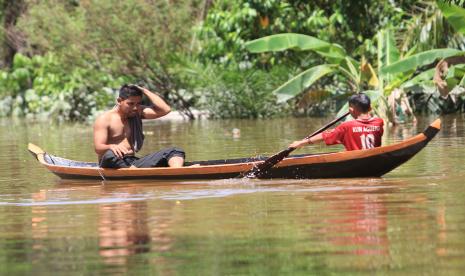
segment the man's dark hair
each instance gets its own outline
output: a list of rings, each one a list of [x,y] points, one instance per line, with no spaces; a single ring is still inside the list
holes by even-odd
[[[369,97],[366,94],[362,93],[357,93],[359,94],[352,95],[349,99],[349,106],[351,106],[355,108],[359,111],[363,113],[365,113],[369,111],[371,106],[371,102]]]
[[[119,93],[119,97],[123,99],[126,99],[131,96],[138,96],[142,97],[142,95],[143,93],[141,89],[134,85],[130,84],[125,84],[120,88]]]

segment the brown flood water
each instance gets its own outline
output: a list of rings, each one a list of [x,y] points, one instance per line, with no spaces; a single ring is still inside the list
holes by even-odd
[[[25,274],[53,275],[88,274],[201,275],[261,274],[320,275],[330,274],[463,275],[465,271],[465,166],[465,118],[461,115],[443,117],[443,128],[425,149],[407,163],[381,178],[325,180],[254,180],[232,179],[209,181],[61,181],[38,164],[26,150],[27,142],[33,142],[49,152],[63,157],[85,161],[96,160],[92,148],[92,127],[85,125],[53,125],[16,120],[0,120],[0,256],[0,275]],[[304,137],[333,118],[287,118],[283,119],[179,122],[155,122],[144,125],[147,135],[142,153],[173,145],[185,148],[189,161],[253,156],[260,154],[272,154],[285,148],[289,142]],[[420,132],[436,117],[420,117],[418,124],[386,129],[383,144],[390,144]],[[343,148],[316,145],[295,153],[329,151]],[[240,130],[240,136],[232,135],[234,127]]]

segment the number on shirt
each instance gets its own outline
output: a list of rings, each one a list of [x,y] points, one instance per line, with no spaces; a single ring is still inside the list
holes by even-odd
[[[363,150],[364,149],[369,149],[374,148],[375,138],[373,134],[368,134],[366,135],[364,134],[360,136],[361,141]]]

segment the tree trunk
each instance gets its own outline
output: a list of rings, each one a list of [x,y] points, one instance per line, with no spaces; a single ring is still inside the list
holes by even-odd
[[[11,67],[13,63],[13,59],[19,48],[21,40],[20,36],[18,32],[15,27],[18,19],[24,10],[25,6],[25,0],[4,0],[3,3],[4,18],[3,19],[4,35],[3,50],[2,48],[3,55],[2,62],[3,67]]]
[[[201,20],[205,20],[208,13],[209,8],[210,8],[213,3],[213,0],[205,0],[203,6],[201,14]]]

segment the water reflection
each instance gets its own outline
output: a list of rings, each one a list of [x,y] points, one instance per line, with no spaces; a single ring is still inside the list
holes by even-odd
[[[413,136],[417,134],[418,132],[415,126],[397,125],[393,126],[388,128],[389,137],[394,141],[392,142],[397,142],[402,141]]]
[[[215,259],[217,263],[225,265],[225,274],[234,270],[228,270],[230,258],[248,265],[257,265],[258,259],[247,255],[246,262],[238,250],[244,250],[258,257],[265,243],[271,252],[284,250],[279,257],[274,255],[274,262],[284,266],[288,249],[299,257],[301,262],[315,258],[329,262],[333,268],[365,270],[391,263],[400,251],[413,246],[427,259],[434,258],[426,253],[433,246],[436,257],[447,257],[449,253],[447,219],[450,215],[444,201],[436,200],[425,188],[423,181],[406,181],[402,179],[378,179],[331,180],[282,180],[254,181],[247,183],[222,182],[178,184],[170,183],[161,184],[147,183],[85,186],[81,185],[61,184],[48,189],[42,189],[30,197],[35,201],[33,205],[12,205],[18,208],[31,208],[31,248],[35,262],[43,261],[54,237],[65,236],[82,231],[69,246],[75,247],[81,240],[79,236],[96,233],[98,253],[105,272],[129,273],[136,262],[138,267],[146,268],[156,264],[159,268],[158,273],[177,273],[181,263],[194,261],[199,263],[191,268],[195,273],[205,273],[205,265]],[[85,213],[91,216],[83,222],[55,217],[84,212],[82,208],[74,209],[75,204],[65,204],[71,202],[92,202]],[[229,258],[215,253],[228,248],[234,249]],[[195,252],[202,252],[205,256],[190,256]],[[61,201],[60,212],[55,204],[48,204]],[[403,262],[412,263],[412,260],[402,258]],[[68,249],[58,246],[59,252]],[[434,191],[441,186],[431,186]],[[27,247],[20,250],[28,251]]]
[[[99,254],[103,257],[106,264],[115,264],[122,265],[128,262],[127,256],[135,254],[148,252],[150,249],[150,240],[147,221],[147,204],[144,200],[137,202],[130,202],[99,206],[99,223],[98,227],[99,243]]]
[[[321,213],[329,216],[319,216],[310,223],[324,226],[317,230],[327,241],[338,248],[348,248],[344,251],[338,251],[342,254],[369,255],[387,255],[389,252],[389,243],[387,233],[387,209],[379,195],[373,194],[354,193],[351,191],[346,191],[342,193],[321,195],[317,195],[311,198],[311,200],[325,201],[324,208]]]
[[[288,180],[248,180],[234,179],[214,181],[62,181],[38,166],[25,150],[26,143],[31,140],[60,155],[81,160],[93,160],[95,154],[86,147],[92,136],[85,128],[62,127],[63,132],[47,131],[48,126],[29,125],[15,134],[18,140],[12,140],[4,134],[0,146],[4,153],[0,158],[0,274],[141,274],[145,275],[172,274],[218,275],[227,274],[298,274],[302,275],[347,274],[430,274],[436,272],[460,276],[465,270],[465,220],[463,179],[465,168],[463,160],[465,149],[464,118],[445,116],[443,120],[443,130],[426,148],[407,163],[382,178],[362,179]],[[277,151],[297,137],[303,137],[328,120],[301,119],[266,121],[197,122],[182,124],[167,124],[148,126],[154,132],[148,148],[157,147],[172,140],[189,151],[193,159],[213,159],[219,157],[238,157]],[[406,125],[386,130],[385,144],[407,138],[423,130],[434,118],[419,118],[417,127]],[[234,127],[240,129],[240,139],[224,135],[225,130],[231,131]],[[158,128],[168,131],[158,136]],[[177,136],[165,135],[172,130]],[[6,126],[5,133],[14,132]],[[69,139],[77,135],[82,139]],[[310,147],[307,151],[320,151]]]
[[[43,240],[45,240],[48,236],[47,211],[47,206],[32,206],[31,209],[31,228],[33,243],[32,247],[34,251],[39,251],[44,249],[44,245]],[[46,201],[46,191],[40,190],[39,192],[31,194],[33,201]]]

